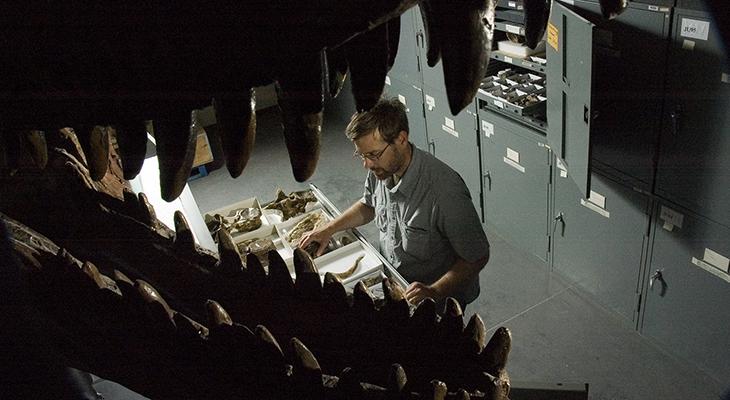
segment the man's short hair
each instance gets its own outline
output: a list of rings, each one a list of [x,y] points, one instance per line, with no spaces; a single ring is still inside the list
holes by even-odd
[[[396,98],[385,98],[378,101],[370,110],[356,113],[352,116],[351,120],[346,129],[346,136],[352,141],[377,130],[385,142],[392,143],[401,131],[409,132],[407,115],[405,106]]]

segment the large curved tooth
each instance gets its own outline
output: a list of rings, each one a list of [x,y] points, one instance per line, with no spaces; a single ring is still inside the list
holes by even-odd
[[[612,19],[616,17],[622,13],[628,6],[628,0],[600,0],[600,6],[603,17],[607,19]]]
[[[382,24],[353,38],[344,44],[346,56],[351,76],[352,91],[355,101],[357,111],[365,111],[371,109],[381,97],[384,87],[389,61],[387,24]]]
[[[105,127],[97,126],[85,126],[80,128],[77,132],[80,144],[86,158],[90,176],[94,181],[98,181],[102,179],[106,173],[109,161],[109,144],[110,146],[108,131]]]
[[[138,279],[135,284],[139,297],[143,302],[153,324],[159,324],[160,327],[166,330],[175,331],[175,326],[173,316],[174,312],[153,286],[146,282]]]
[[[237,247],[228,231],[224,229],[218,230],[218,244],[219,260],[217,268],[217,271],[226,276],[234,276],[242,272],[244,267],[241,257],[238,251]]]
[[[507,362],[508,356],[511,349],[511,335],[510,330],[504,327],[500,327],[495,332],[490,340],[480,355],[484,366],[484,370],[492,374],[497,375],[500,370],[504,369]]]
[[[24,147],[26,147],[36,167],[40,169],[44,169],[48,161],[48,154],[47,143],[45,138],[45,134],[41,131],[35,130],[31,130],[24,133],[23,137],[24,143]]]
[[[206,327],[199,323],[193,320],[181,313],[175,312],[173,317],[177,330],[178,335],[185,338],[198,339],[208,336],[209,331]]]
[[[382,282],[382,286],[384,293],[385,300],[390,303],[395,303],[405,299],[405,291],[401,286],[387,278],[384,278]]]
[[[393,318],[397,321],[401,321],[405,323],[408,319],[410,315],[410,309],[409,304],[406,298],[404,289],[398,284],[385,277],[382,282],[382,286],[386,303],[385,309],[389,314]]]
[[[353,292],[353,310],[355,315],[364,316],[368,316],[372,315],[375,311],[375,305],[373,296],[361,280],[355,286]]]
[[[436,310],[436,304],[434,300],[430,298],[423,299],[415,310],[411,318],[411,322],[416,329],[417,330],[423,332],[432,332],[435,328],[438,321],[438,316]]]
[[[300,296],[307,298],[316,298],[320,296],[322,292],[322,285],[317,268],[310,255],[300,248],[294,248],[293,260],[296,278],[295,287]]]
[[[270,365],[279,365],[283,367],[285,360],[283,352],[278,342],[268,329],[262,325],[257,325],[254,333],[258,340],[260,345],[259,346],[262,351],[263,360]]]
[[[146,124],[142,121],[137,121],[133,122],[126,122],[113,125],[116,135],[116,139],[122,163],[123,175],[125,179],[130,180],[136,177],[140,172],[144,162],[147,148],[147,135]]]
[[[400,34],[401,16],[398,16],[391,19],[386,22],[387,35],[388,43],[388,57],[387,68],[388,72],[394,65],[396,59],[399,46]]]
[[[227,168],[232,178],[240,176],[248,161],[253,150],[256,135],[255,90],[251,88],[234,95],[218,95],[213,100],[213,106],[215,110],[216,123],[222,142]]]
[[[85,165],[88,165],[87,160],[77,135],[72,128],[66,127],[53,132],[47,133],[46,138],[47,144],[49,148],[59,148],[67,151],[67,152]]]
[[[117,287],[121,290],[123,296],[127,298],[131,297],[136,290],[134,286],[134,282],[123,273],[120,271],[115,269],[112,274],[112,278],[116,283]]]
[[[432,380],[431,383],[432,387],[431,398],[434,400],[445,400],[447,393],[447,386],[444,382],[436,380]]]
[[[529,0],[524,2],[524,16],[525,44],[533,50],[542,39],[544,35],[549,17],[551,0]]]
[[[186,250],[191,252],[195,250],[195,240],[191,229],[184,214],[177,209],[174,213],[174,224],[176,233],[174,239],[174,243],[177,248]]]
[[[390,368],[387,380],[387,390],[393,394],[399,394],[403,392],[405,387],[407,383],[407,378],[404,368],[399,364],[392,364]]]
[[[486,329],[483,321],[479,314],[474,314],[470,319],[464,331],[466,338],[466,349],[471,354],[479,354],[486,345]]]
[[[434,67],[441,60],[441,43],[442,29],[438,24],[442,22],[438,16],[439,12],[436,8],[441,5],[443,5],[443,2],[439,0],[419,0],[418,3],[422,19],[425,32],[428,49],[427,50],[427,63],[430,67]]]
[[[456,394],[455,399],[456,400],[470,400],[471,398],[469,393],[464,389],[459,389]]]
[[[180,111],[178,114],[158,119],[153,121],[154,133],[160,173],[160,181],[161,197],[169,203],[181,194],[190,175],[195,153],[196,133],[193,129],[192,122],[193,112]]]
[[[334,309],[340,311],[345,311],[349,309],[346,291],[341,281],[330,272],[326,272],[324,279],[323,290],[324,297],[328,300],[328,304]]]
[[[327,65],[328,83],[328,92],[331,98],[336,98],[344,85],[348,70],[347,60],[345,56],[344,48],[340,46],[340,47],[328,49],[325,52],[325,56]]]
[[[213,300],[206,300],[206,310],[207,314],[208,324],[210,328],[217,327],[221,325],[233,325],[233,321],[229,314],[226,311],[220,304]]]
[[[87,276],[96,288],[100,289],[107,286],[105,282],[100,273],[95,265],[87,261],[82,264],[81,271]]]
[[[278,79],[276,87],[279,105],[282,115],[282,121],[285,140],[295,181],[302,182],[310,178],[314,173],[319,158],[323,103],[322,78],[322,62],[319,54],[308,54],[296,62],[294,69],[284,72]]]
[[[279,295],[286,296],[292,293],[294,286],[294,282],[287,266],[280,254],[275,250],[270,250],[268,253],[268,280],[273,292],[277,293]]]
[[[253,285],[257,288],[261,288],[265,287],[267,279],[266,272],[259,258],[253,253],[248,253],[246,256],[246,264],[245,268],[248,274],[249,278]]]
[[[306,346],[298,339],[295,336],[290,342],[293,353],[293,370],[296,388],[301,398],[323,398],[324,391],[321,368],[316,358]]]
[[[479,1],[470,1],[459,7],[441,5],[437,8],[445,10],[438,14],[439,26],[443,26],[444,32],[449,32],[449,43],[440,47],[443,58],[443,69],[448,102],[452,114],[456,115],[471,103],[486,72],[493,34],[494,24],[495,0],[481,0]],[[435,0],[441,2],[448,0]]]
[[[149,201],[147,197],[143,192],[138,193],[138,198],[140,210],[141,222],[153,227],[157,226],[157,220],[156,213],[153,205]]]

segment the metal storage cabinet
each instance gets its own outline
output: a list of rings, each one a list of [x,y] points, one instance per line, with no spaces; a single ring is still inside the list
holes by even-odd
[[[593,295],[604,305],[615,311],[628,321],[637,321],[639,290],[638,284],[648,239],[650,203],[647,196],[615,182],[601,175],[593,174],[591,200],[585,199],[576,186],[560,166],[556,166],[554,177],[554,219],[552,223],[553,241],[552,263],[554,269]]]
[[[549,244],[548,233],[550,173],[550,151],[545,145],[545,137],[533,130],[486,110],[479,110],[479,125],[481,129],[481,157],[483,169],[483,205],[485,222],[495,228],[499,234],[522,250],[539,258],[544,261],[548,260]]]
[[[730,276],[717,267],[723,267],[727,271],[730,254],[730,229],[667,202],[659,202],[656,211],[657,218],[652,231],[653,243],[650,262],[644,285],[646,292],[641,329],[642,333],[657,340],[672,352],[698,365],[709,375],[726,384],[730,371]],[[654,274],[660,270],[660,277]],[[653,286],[649,286],[653,276]]]
[[[670,52],[666,103],[665,108],[665,127],[662,133],[660,156],[656,179],[656,193],[726,226],[730,226],[730,208],[727,203],[730,196],[730,120],[730,57],[723,47],[716,25],[709,14],[690,10],[675,9],[674,36]]]
[[[403,82],[395,78],[386,77],[385,93],[389,96],[398,98],[406,107],[409,123],[409,140],[415,145],[422,150],[429,151],[428,140],[426,129],[426,123],[424,114],[422,89],[412,84]]]
[[[476,107],[475,103],[463,110],[456,116],[451,115],[445,93],[441,90],[437,90],[424,85],[424,103],[430,151],[435,156],[447,164],[461,175],[469,190],[476,210],[481,215],[481,203],[480,198],[481,188],[478,135],[476,128]]]
[[[404,82],[420,86],[422,82],[421,68],[419,62],[419,50],[417,42],[421,38],[417,37],[416,24],[416,19],[421,19],[419,8],[415,6],[403,13],[400,17],[400,37],[398,50],[394,64],[389,72],[389,76]]]

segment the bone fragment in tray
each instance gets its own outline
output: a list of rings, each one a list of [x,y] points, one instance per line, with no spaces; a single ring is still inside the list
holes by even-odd
[[[299,215],[305,213],[307,203],[313,202],[311,203],[317,202],[316,198],[311,190],[291,192],[288,196],[281,189],[277,189],[276,198],[272,201],[263,205],[262,208],[268,210],[277,210],[282,213],[282,221],[286,221],[291,218]]]
[[[321,212],[313,212],[302,219],[290,230],[286,236],[287,241],[294,247],[298,246],[300,240],[303,234],[319,227],[327,221]]]
[[[361,261],[365,256],[364,254],[361,254],[355,261],[351,267],[346,270],[342,272],[337,273],[333,273],[333,274],[336,278],[341,280],[346,279],[353,275],[357,270]]]

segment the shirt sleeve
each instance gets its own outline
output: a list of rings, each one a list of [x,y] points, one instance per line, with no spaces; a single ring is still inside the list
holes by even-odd
[[[364,186],[364,193],[362,199],[361,197],[361,202],[366,205],[373,208],[375,207],[375,201],[374,197],[375,191],[375,177],[371,171],[368,171]]]
[[[454,179],[447,183],[437,192],[441,194],[438,198],[435,206],[436,222],[437,227],[441,234],[447,238],[457,255],[468,262],[474,262],[488,255],[490,246],[479,217],[471,200],[468,189],[458,174],[454,174]]]

